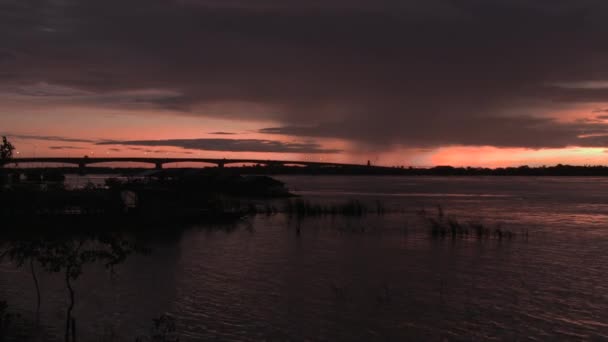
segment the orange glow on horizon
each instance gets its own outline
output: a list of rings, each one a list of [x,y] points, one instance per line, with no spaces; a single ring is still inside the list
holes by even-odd
[[[103,108],[57,107],[46,109],[49,115],[43,115],[39,107],[16,114],[7,114],[4,120],[14,135],[57,137],[91,140],[87,142],[36,139],[24,137],[8,137],[17,146],[17,157],[80,157],[84,156],[151,157],[170,157],[233,158],[316,161],[327,161],[341,163],[366,164],[368,160],[374,165],[428,167],[440,165],[483,167],[498,167],[528,165],[533,166],[562,164],[585,165],[608,165],[608,157],[603,148],[586,148],[574,147],[551,149],[500,148],[489,146],[449,146],[425,149],[411,148],[390,148],[380,152],[368,151],[355,144],[339,139],[310,139],[281,135],[258,133],[261,128],[280,126],[279,122],[265,121],[246,121],[182,115],[166,112],[156,112],[146,116],[144,121],[139,113]],[[164,146],[142,146],[96,145],[94,141],[125,140],[200,139],[256,139],[276,141],[285,143],[302,142],[313,142],[326,149],[339,149],[342,153],[289,153],[205,151]],[[570,120],[596,117],[591,112],[596,106],[587,105],[560,111],[560,117]],[[234,135],[215,135],[211,132],[230,132]]]
[[[401,149],[379,154],[367,153],[363,155],[350,152],[347,144],[339,144],[323,145],[324,148],[344,148],[345,152],[337,154],[318,154],[216,151],[205,151],[164,146],[132,146],[96,145],[88,143],[64,143],[55,141],[12,139],[17,149],[14,154],[16,158],[43,157],[82,157],[86,155],[93,157],[142,157],[165,158],[210,158],[276,160],[324,161],[341,163],[364,164],[369,160],[375,165],[384,166],[398,166],[431,167],[441,165],[448,165],[458,167],[503,167],[527,165],[534,166],[563,164],[584,165],[608,165],[608,155],[603,148],[583,148],[575,147],[559,149],[544,149],[536,150],[519,148],[473,147],[461,146],[445,147],[427,150]]]

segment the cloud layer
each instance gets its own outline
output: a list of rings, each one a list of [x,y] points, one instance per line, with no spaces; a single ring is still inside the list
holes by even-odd
[[[111,145],[116,146],[108,149],[115,152],[122,150],[118,147],[128,147],[129,150],[154,153],[162,153],[170,151],[145,148],[143,147],[176,147],[181,149],[207,151],[240,152],[292,153],[314,154],[323,153],[338,153],[342,152],[341,150],[324,148],[319,144],[312,142],[285,142],[273,140],[255,139],[234,139],[212,138],[181,139],[147,140],[99,140],[72,138],[59,136],[29,135],[19,134],[0,133],[0,136],[6,136],[22,140],[35,140],[51,142],[76,143],[80,143],[91,144],[99,146]],[[64,145],[52,145],[47,147],[52,150],[82,149],[83,147]],[[217,132],[223,135],[230,134],[223,132]],[[174,150],[170,153],[176,153]]]
[[[4,92],[48,102],[57,101],[89,106],[111,106],[140,111],[144,121],[146,110],[159,109],[190,115],[278,122],[277,126],[261,132],[295,136],[337,138],[379,148],[396,145],[411,147],[433,147],[453,145],[547,148],[570,146],[606,146],[608,130],[602,120],[583,121],[560,117],[562,111],[586,105],[602,109],[608,102],[608,52],[605,41],[608,36],[608,3],[601,0],[538,0],[448,0],[406,1],[384,0],[265,1],[213,0],[109,0],[98,2],[71,0],[4,1],[0,5],[0,82]],[[229,150],[246,147],[257,151],[331,152],[316,145],[217,139],[181,140],[165,140],[169,146]],[[140,141],[141,145],[156,146],[154,141]]]
[[[110,141],[98,142],[97,145],[148,146],[155,146],[175,147],[192,150],[213,151],[250,152],[285,153],[303,153],[308,154],[313,153],[337,153],[341,150],[321,148],[318,144],[314,143],[281,142],[271,140],[249,139],[169,139],[165,140],[141,140],[119,141]]]

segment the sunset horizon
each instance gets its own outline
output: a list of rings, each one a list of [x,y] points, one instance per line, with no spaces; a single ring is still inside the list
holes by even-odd
[[[596,7],[565,2],[558,5],[526,4],[522,2],[432,1],[427,4],[368,3],[348,4],[340,0],[306,4],[291,1],[281,5],[271,1],[256,5],[243,1],[154,1],[144,6],[137,1],[124,3],[111,1],[100,4],[42,1],[41,8],[7,4],[1,11],[4,43],[0,51],[0,114],[3,120],[0,134],[12,137],[22,154],[45,156],[94,153],[101,154],[140,155],[142,151],[159,154],[249,155],[261,159],[328,159],[335,162],[364,163],[369,160],[382,165],[428,166],[441,165],[488,167],[557,164],[607,164],[605,149],[608,133],[608,55],[593,42],[606,28]],[[510,26],[514,19],[521,24],[515,29]]]
[[[608,35],[608,0],[0,0],[0,341],[48,342],[351,341],[608,341]]]

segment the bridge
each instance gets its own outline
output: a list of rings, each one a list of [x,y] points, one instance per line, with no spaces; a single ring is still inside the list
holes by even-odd
[[[365,165],[323,162],[301,161],[270,160],[248,159],[228,159],[206,158],[163,158],[129,157],[41,157],[37,158],[16,158],[0,161],[0,166],[12,164],[16,165],[30,163],[65,164],[75,165],[82,169],[91,164],[124,162],[153,164],[156,169],[162,169],[164,164],[177,163],[203,163],[213,165],[221,168],[229,164],[257,164],[269,166],[279,166],[292,165],[314,167],[361,167]]]

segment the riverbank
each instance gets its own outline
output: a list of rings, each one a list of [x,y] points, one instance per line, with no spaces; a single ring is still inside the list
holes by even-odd
[[[103,185],[88,184],[81,188],[69,188],[64,183],[64,179],[56,177],[52,180],[45,178],[11,176],[11,180],[0,191],[0,214],[4,219],[19,221],[54,220],[58,221],[79,218],[109,221],[116,219],[149,222],[209,221],[238,219],[247,213],[228,204],[237,199],[260,199],[283,198],[293,196],[282,182],[263,176],[245,176],[215,172],[165,170],[134,178],[107,178]]]

